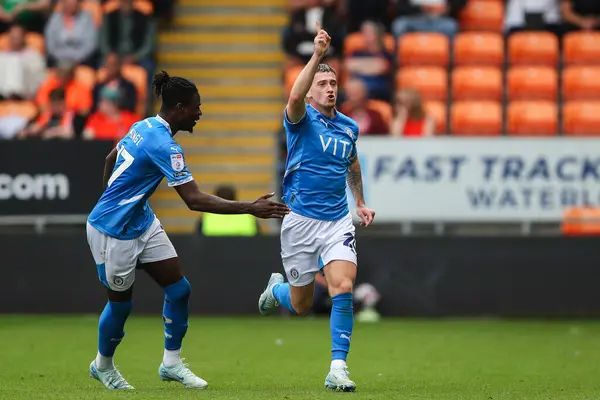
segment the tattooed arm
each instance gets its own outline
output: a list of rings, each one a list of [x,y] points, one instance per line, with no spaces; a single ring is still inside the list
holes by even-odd
[[[364,198],[361,167],[357,155],[355,155],[354,159],[348,169],[347,176],[347,183],[355,199],[357,208],[357,214],[361,220],[360,224],[365,227],[370,225],[374,218],[376,212],[371,209],[367,208]]]
[[[363,191],[362,176],[361,167],[357,156],[355,156],[353,161],[351,165],[349,166],[346,179],[349,188],[350,188],[356,202],[357,207],[361,207],[365,206],[364,196]]]

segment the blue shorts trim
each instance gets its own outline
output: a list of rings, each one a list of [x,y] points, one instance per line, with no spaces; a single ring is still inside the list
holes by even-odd
[[[97,264],[98,276],[99,279],[102,284],[108,288],[110,288],[107,282],[106,273],[106,268],[104,263],[102,264]]]
[[[323,270],[324,266],[325,266],[321,256],[319,256],[318,261],[318,267],[320,271],[320,272],[324,277],[324,272]]]

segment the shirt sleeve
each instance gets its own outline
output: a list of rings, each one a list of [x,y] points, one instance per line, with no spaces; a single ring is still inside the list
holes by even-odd
[[[287,106],[284,110],[284,122],[283,124],[285,128],[288,132],[296,132],[303,126],[308,122],[308,112],[305,107],[305,110],[304,114],[302,117],[298,122],[294,123],[289,120],[287,112]]]
[[[169,186],[172,187],[178,186],[194,180],[192,175],[187,168],[184,158],[183,151],[180,146],[174,143],[167,143],[148,153],[148,156],[159,169],[166,178]]]

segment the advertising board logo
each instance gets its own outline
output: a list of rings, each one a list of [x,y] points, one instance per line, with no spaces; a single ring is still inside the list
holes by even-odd
[[[13,199],[20,200],[64,200],[68,199],[70,192],[70,183],[68,177],[63,174],[37,174],[33,175],[24,173],[13,176],[6,174],[0,174],[0,201]]]

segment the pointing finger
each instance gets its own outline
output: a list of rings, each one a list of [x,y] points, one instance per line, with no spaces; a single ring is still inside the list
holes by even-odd
[[[316,23],[316,29],[317,33],[320,33],[321,29],[321,26],[320,21],[317,20]]]

